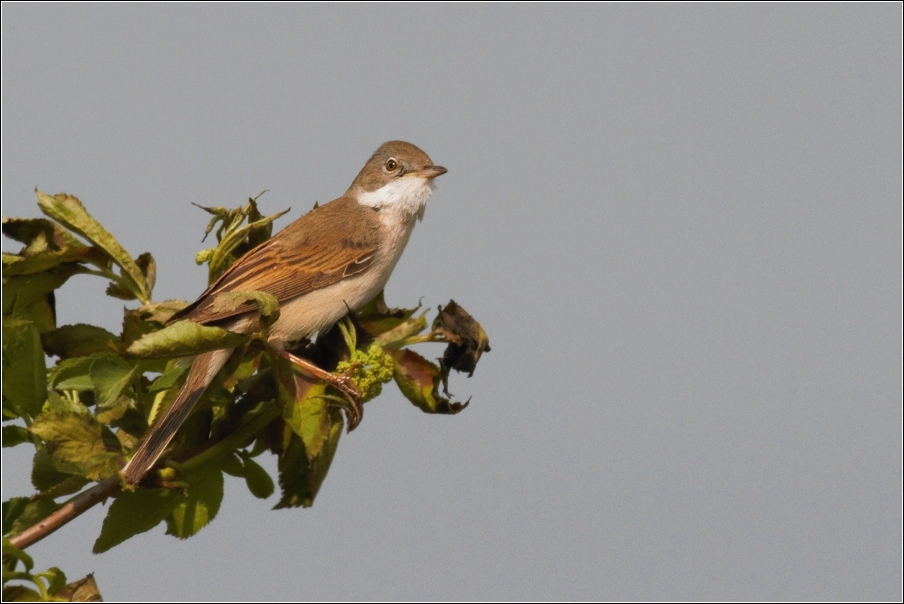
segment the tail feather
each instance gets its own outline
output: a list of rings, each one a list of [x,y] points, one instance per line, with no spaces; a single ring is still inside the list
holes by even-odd
[[[152,428],[142,441],[138,449],[123,470],[123,474],[129,483],[137,483],[151,467],[155,464],[202,396],[207,387],[231,355],[232,349],[214,351],[198,355],[194,360],[185,383],[176,399],[164,415]]]

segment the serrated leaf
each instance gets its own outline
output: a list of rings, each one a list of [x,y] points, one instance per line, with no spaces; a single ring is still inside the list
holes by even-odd
[[[118,440],[108,427],[101,424],[90,414],[64,413],[45,413],[35,419],[29,431],[40,437],[46,444],[46,450],[58,471],[82,476],[94,480],[102,480],[116,473],[120,469],[115,459],[122,451]]]
[[[150,290],[142,272],[130,255],[108,231],[87,212],[82,204],[77,198],[61,193],[52,197],[37,190],[39,208],[46,214],[73,231],[78,233],[106,252],[122,270],[124,285],[131,289],[140,300],[147,302],[150,298]]]
[[[221,293],[216,296],[211,307],[211,312],[217,313],[224,312],[231,312],[243,308],[251,308],[256,306],[257,311],[261,317],[261,321],[264,326],[270,326],[280,317],[279,303],[277,297],[267,292],[253,290],[251,291],[234,291]]]
[[[32,438],[30,433],[25,427],[13,425],[2,426],[2,447],[5,448],[12,447],[25,442],[32,442]]]
[[[4,253],[4,275],[22,275],[46,271],[63,263],[77,261],[95,257],[99,251],[84,245],[59,225],[46,219],[3,218],[3,233],[11,238],[27,245],[16,255]]]
[[[265,499],[272,495],[275,489],[273,480],[266,470],[254,461],[251,457],[243,456],[244,466],[244,476],[247,485],[251,493],[256,497],[261,499]]]
[[[2,534],[6,535],[10,533],[14,523],[22,514],[25,510],[29,502],[29,497],[14,497],[2,503]]]
[[[326,386],[322,383],[310,383],[294,371],[289,363],[274,356],[272,364],[276,377],[280,401],[283,405],[283,417],[287,424],[303,441],[309,460],[319,454],[328,435],[330,426],[330,418],[327,400],[323,398]]]
[[[442,372],[439,366],[432,363],[408,348],[395,351],[387,351],[396,361],[394,378],[402,394],[425,413],[452,414],[458,413],[466,407],[468,403],[451,402],[446,398],[440,395],[439,389],[442,379]]]
[[[58,467],[58,462],[52,458],[46,447],[42,446],[37,449],[33,459],[31,477],[31,482],[39,492],[49,492],[62,485],[73,476],[71,473],[61,471]],[[69,465],[66,465],[66,470],[71,469]]]
[[[12,409],[20,417],[31,418],[37,416],[47,397],[47,373],[44,355],[38,331],[31,321],[4,316],[2,323],[2,396],[4,409]]]
[[[385,303],[384,294],[382,290],[376,297],[355,313],[355,321],[369,334],[375,338],[408,322],[415,313],[420,309],[420,305],[412,309],[389,308]]]
[[[146,335],[128,347],[127,352],[130,356],[142,358],[172,358],[193,355],[208,351],[226,348],[234,348],[244,345],[248,340],[247,336],[231,332],[216,327],[206,326],[187,320],[183,320],[175,323],[163,329]]]
[[[90,411],[80,400],[67,396],[63,396],[56,392],[51,391],[48,395],[48,399],[45,403],[42,409],[42,413],[73,413],[85,415],[89,415]]]
[[[65,325],[41,335],[41,340],[45,353],[52,356],[57,356],[63,359],[75,357],[83,357],[106,352],[117,352],[120,340],[117,336],[102,328],[93,325],[83,324]]]
[[[3,317],[14,316],[34,321],[39,332],[43,333],[55,328],[54,291],[64,283],[73,275],[83,271],[82,267],[76,264],[66,264],[51,270],[28,275],[10,276],[4,274],[2,288]]]
[[[49,387],[63,390],[93,390],[94,385],[90,377],[90,369],[93,362],[102,355],[98,354],[85,357],[77,357],[60,361],[49,371]]]
[[[231,264],[234,260],[233,253],[246,239],[250,235],[263,228],[267,227],[276,219],[287,213],[288,209],[259,220],[251,222],[243,227],[238,227],[247,212],[243,212],[242,216],[233,216],[231,222],[226,228],[222,239],[216,249],[209,265],[209,278],[211,282],[222,274]]]
[[[105,291],[106,295],[115,298],[127,301],[138,299],[134,291],[114,282],[110,282]]]
[[[95,543],[92,551],[96,554],[105,552],[133,536],[147,531],[155,527],[167,517],[175,506],[181,502],[185,496],[179,492],[169,489],[145,489],[141,488],[134,491],[123,491],[116,495],[104,520],[101,533]]]
[[[185,539],[195,534],[212,521],[219,510],[223,496],[224,480],[222,471],[216,467],[207,467],[187,475],[181,479],[189,483],[186,497],[175,506],[167,519],[167,533],[181,539]]]
[[[336,408],[330,410],[330,428],[320,454],[309,461],[304,444],[299,436],[291,431],[288,443],[278,461],[279,479],[282,495],[274,509],[311,506],[325,478],[336,451],[344,423],[342,413]]]
[[[89,373],[94,386],[95,398],[98,405],[108,405],[115,401],[123,390],[130,382],[134,378],[137,368],[132,366],[117,355],[113,354],[102,354],[97,357],[91,365]]]
[[[166,324],[174,314],[186,307],[189,303],[183,300],[172,299],[160,302],[146,304],[132,311],[137,317],[143,321],[150,321]]]

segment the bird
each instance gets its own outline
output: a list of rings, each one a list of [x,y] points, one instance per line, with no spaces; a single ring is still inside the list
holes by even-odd
[[[376,150],[341,197],[315,208],[242,256],[199,296],[197,300],[171,317],[170,322],[189,320],[249,335],[260,329],[260,318],[253,303],[226,310],[215,302],[218,295],[229,292],[258,290],[274,295],[280,303],[280,315],[267,331],[267,343],[276,353],[308,373],[337,387],[361,414],[355,401],[359,394],[348,377],[333,375],[286,351],[292,343],[323,332],[341,318],[372,300],[385,286],[408,241],[416,222],[423,218],[426,203],[435,189],[434,179],[447,172],[418,147],[405,141],[387,141]],[[135,484],[154,466],[234,349],[221,349],[195,355],[184,384],[172,405],[147,433],[121,472],[128,483]]]

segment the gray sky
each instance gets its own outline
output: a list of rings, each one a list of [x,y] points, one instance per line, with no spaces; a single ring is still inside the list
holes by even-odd
[[[231,478],[218,518],[184,543],[166,536],[162,526],[97,557],[89,553],[106,509],[100,507],[29,550],[39,567],[61,566],[72,579],[93,571],[108,600],[473,599],[758,599],[901,600],[902,570],[901,207],[902,59],[901,5],[893,3],[861,6],[471,5],[3,5],[2,192],[4,216],[37,216],[33,188],[77,195],[134,255],[150,250],[159,263],[155,299],[194,299],[205,287],[205,270],[193,263],[208,216],[189,204],[236,206],[261,191],[264,212],[293,208],[278,226],[343,193],[367,158],[386,139],[410,140],[448,168],[386,290],[391,305],[460,303],[482,322],[493,344],[472,378],[454,377],[450,389],[472,405],[454,418],[423,415],[393,390],[369,404],[363,424],[343,441],[313,509],[273,511]],[[57,295],[60,323],[89,322],[116,329],[123,302],[104,297],[101,279],[73,278]],[[4,449],[3,498],[31,493],[25,456]]]

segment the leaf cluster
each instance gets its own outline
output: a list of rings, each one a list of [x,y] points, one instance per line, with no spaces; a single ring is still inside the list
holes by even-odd
[[[3,446],[32,445],[35,450],[31,479],[37,493],[3,503],[4,565],[4,599],[46,599],[84,587],[90,576],[74,587],[57,568],[31,575],[31,561],[17,545],[19,536],[81,496],[92,483],[114,480],[146,431],[174,401],[184,381],[192,354],[223,348],[236,349],[158,466],[137,488],[126,485],[116,491],[93,552],[102,553],[133,536],[165,522],[168,533],[182,540],[195,534],[216,517],[223,496],[224,474],[242,478],[254,496],[265,500],[281,488],[275,508],[310,507],[327,474],[344,427],[343,400],[332,388],[299,373],[266,346],[266,328],[279,317],[279,301],[265,292],[233,292],[218,299],[216,304],[238,307],[253,301],[261,318],[261,334],[244,335],[187,321],[168,322],[187,302],[151,300],[157,269],[149,253],[134,258],[89,214],[79,200],[66,194],[51,196],[38,192],[38,205],[49,219],[3,219],[3,233],[25,245],[18,254],[3,254]],[[425,310],[388,308],[381,295],[313,341],[304,341],[292,352],[336,373],[348,373],[368,400],[378,395],[383,384],[392,380],[412,403],[426,413],[455,414],[468,405],[450,400],[446,381],[450,370],[471,372],[489,343],[481,326],[453,301],[442,308],[428,330]],[[125,308],[120,333],[85,324],[56,326],[54,290],[79,273],[108,278],[107,295],[141,303],[136,309]],[[215,232],[219,244],[197,255],[208,264],[211,283],[242,254],[270,237],[273,220],[284,213],[262,217],[254,198],[238,209],[203,208],[213,215],[205,233]],[[436,364],[408,348],[422,342],[443,342],[448,348]],[[255,459],[266,452],[277,457],[276,481]],[[36,589],[6,583],[13,578],[32,582]]]

